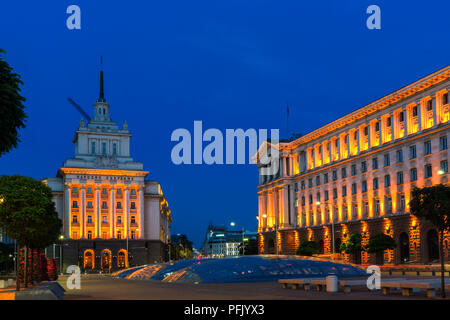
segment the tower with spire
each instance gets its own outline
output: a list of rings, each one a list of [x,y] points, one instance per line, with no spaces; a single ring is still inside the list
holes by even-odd
[[[105,97],[104,82],[104,75],[103,66],[100,67],[100,78],[99,95],[94,104],[94,115],[86,126],[85,121],[80,121],[79,126],[75,133],[74,141],[75,147],[75,157],[67,160],[64,164],[64,167],[91,168],[109,168],[129,170],[143,170],[143,164],[140,162],[135,162],[130,154],[130,141],[131,135],[128,129],[128,125],[125,120],[121,129],[116,122],[111,119],[110,112],[110,106]]]

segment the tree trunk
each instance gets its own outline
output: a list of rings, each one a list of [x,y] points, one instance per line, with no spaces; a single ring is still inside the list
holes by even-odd
[[[29,247],[25,246],[25,251],[24,256],[25,254],[24,263],[24,287],[26,288],[28,285],[27,277],[28,259],[28,248]]]
[[[19,291],[20,291],[20,285],[19,268],[19,256],[20,246],[16,241],[15,263],[16,273],[16,290]]]
[[[444,262],[444,250],[443,246],[444,230],[445,229],[441,228],[440,233],[440,237],[439,246],[440,252],[441,272],[441,296],[442,298],[446,298],[445,285],[445,279],[444,275],[445,271]]]

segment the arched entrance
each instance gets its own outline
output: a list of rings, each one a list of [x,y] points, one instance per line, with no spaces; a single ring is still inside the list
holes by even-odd
[[[269,238],[268,243],[268,253],[273,253],[271,254],[275,253],[275,244],[273,239],[271,238]]]
[[[341,251],[340,247],[341,245],[341,240],[340,238],[336,238],[335,241],[335,253],[340,253]]]
[[[84,269],[86,270],[90,270],[94,269],[95,265],[94,258],[94,252],[92,249],[88,249],[84,251]]]
[[[405,232],[404,232],[400,234],[399,242],[400,242],[399,248],[400,252],[400,257],[401,263],[404,263],[409,261],[410,257],[409,238],[407,233]]]
[[[109,270],[111,267],[111,259],[112,255],[110,250],[109,249],[105,249],[101,251],[101,269],[104,270],[104,269]]]
[[[127,254],[126,250],[122,249],[120,250],[119,250],[117,258],[117,264],[119,268],[123,268],[127,267]]]
[[[434,229],[430,229],[427,234],[428,254],[428,258],[429,262],[439,260],[439,253],[438,238],[438,234],[436,230]]]

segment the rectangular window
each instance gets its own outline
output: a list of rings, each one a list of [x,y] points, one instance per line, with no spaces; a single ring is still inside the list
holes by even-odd
[[[77,187],[73,187],[72,189],[72,193],[78,193],[78,191]]]
[[[324,176],[324,183],[328,183],[328,173],[325,173]]]
[[[316,197],[316,202],[320,202],[321,198],[320,200],[321,196],[320,198],[320,192],[317,192]]]
[[[333,190],[333,198],[336,199],[338,197],[337,190],[335,187]]]
[[[301,205],[304,206],[305,204],[305,198],[306,197],[302,196],[301,201]]]
[[[121,224],[122,222],[122,217],[121,216],[117,216],[117,224]]]
[[[93,221],[92,220],[92,216],[90,215],[88,215],[87,219],[87,223],[92,223]]]
[[[121,202],[117,202],[116,209],[122,209],[122,207]]]
[[[324,200],[327,201],[329,200],[329,193],[327,189],[324,193]]]
[[[298,182],[294,183],[294,192],[297,192],[298,190],[298,183],[296,183]]]
[[[309,188],[313,187],[313,182],[312,178],[309,178],[308,181],[308,186]]]
[[[301,190],[305,190],[305,181],[301,181]]]
[[[357,192],[357,187],[356,183],[353,183],[351,189],[352,187],[352,193],[354,196]]]
[[[107,223],[107,216],[102,216],[102,223]]]
[[[130,223],[134,224],[135,222],[136,224],[135,216],[131,216],[130,221]]]
[[[390,175],[385,175],[384,180],[384,185],[385,187],[389,187],[391,185],[390,180]]]
[[[131,202],[131,206],[130,209],[136,209],[135,202]]]
[[[113,155],[117,155],[117,145],[115,142],[113,145]]]
[[[357,174],[357,169],[356,164],[353,164],[351,167],[351,175],[354,176]]]
[[[317,177],[316,175],[316,186],[319,186],[321,183],[319,174]]]
[[[442,104],[444,105],[448,104],[448,92],[444,94],[443,93],[442,100]]]
[[[106,155],[106,143],[102,143],[102,154],[105,155]]]
[[[411,168],[410,171],[410,181],[416,181],[417,179],[417,169],[415,168]]]
[[[427,164],[426,166],[425,164],[425,178],[431,178],[432,176],[432,166],[431,164]]]
[[[384,167],[390,166],[390,156],[389,154],[385,154],[384,157]]]
[[[403,154],[402,150],[397,150],[396,155],[396,162],[399,163],[403,162]]]
[[[337,179],[337,172],[335,169],[332,173],[332,177],[333,181],[336,181]]]
[[[399,122],[404,122],[404,112],[400,112],[399,115]]]
[[[346,168],[345,167],[341,169],[341,172],[342,178],[346,178],[347,176],[346,172]]]
[[[362,161],[361,164],[361,172],[363,173],[367,171],[367,166],[366,161]]]
[[[378,185],[378,178],[374,178],[373,181],[373,190],[377,190],[379,186]]]
[[[414,145],[412,146],[410,146],[409,149],[409,159],[415,159],[416,157],[416,146]]]
[[[102,209],[107,209],[108,207],[107,208],[107,203],[108,202],[104,201],[102,203]]]
[[[309,204],[311,205],[313,202],[313,197],[311,193],[309,196]]]
[[[376,157],[372,159],[372,169],[374,170],[378,169],[378,158]]]
[[[95,141],[91,143],[91,154],[95,154],[96,152],[96,143]]]
[[[120,188],[118,189],[117,189],[116,193],[117,195],[121,195],[122,194],[122,190]]]
[[[424,142],[424,155],[428,155],[431,154],[431,141],[428,141]]]
[[[102,189],[102,194],[107,194],[107,189],[105,188]]]
[[[92,231],[88,231],[88,239],[92,239]]]
[[[440,151],[445,150],[449,149],[448,148],[447,141],[447,136],[441,136],[440,139]]]
[[[92,201],[88,201],[87,204],[87,208],[92,209],[93,207]]]
[[[380,213],[380,201],[379,199],[375,199],[374,204],[375,213],[378,214]]]
[[[78,215],[73,215],[72,219],[72,223],[78,223],[77,216]]]
[[[448,173],[448,162],[449,161],[445,160],[440,162],[440,166],[441,174]]]
[[[89,194],[92,194],[92,189],[90,186],[87,190],[88,195]]]
[[[415,117],[418,115],[418,110],[417,106],[414,106],[412,109],[412,116]]]
[[[365,180],[363,181],[362,182],[362,192],[367,192],[367,181]]]
[[[403,184],[403,172],[397,172],[397,184],[399,185]]]
[[[346,186],[343,186],[342,189],[342,195],[343,197],[347,196],[347,190]]]
[[[73,201],[72,208],[78,208],[78,206],[77,201]]]
[[[404,211],[405,209],[405,195],[401,194],[400,197],[400,202],[399,209],[400,211]]]

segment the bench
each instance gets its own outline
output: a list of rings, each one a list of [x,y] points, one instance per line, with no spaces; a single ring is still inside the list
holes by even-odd
[[[317,280],[317,278],[299,278],[297,279],[280,279],[279,278],[278,283],[282,284],[282,288],[287,289],[290,285],[291,289],[298,289],[298,285],[302,286],[305,291],[309,290],[310,288],[311,281]]]
[[[363,279],[365,280],[338,280],[338,286],[342,288],[344,293],[350,293],[352,287],[356,287],[365,286],[367,285],[367,280]],[[311,281],[311,285],[315,285],[317,291],[325,291],[326,289],[326,280],[322,279],[318,280],[315,280]]]
[[[436,281],[416,280],[410,280],[406,281],[381,281],[382,295],[386,295],[390,294],[390,289],[401,289],[402,296],[412,296],[414,289],[421,290],[426,290],[427,294],[427,297],[435,297],[436,290],[440,288],[440,283]]]

